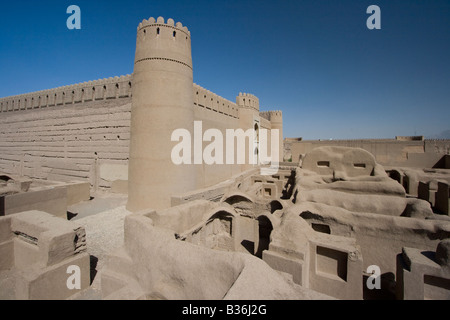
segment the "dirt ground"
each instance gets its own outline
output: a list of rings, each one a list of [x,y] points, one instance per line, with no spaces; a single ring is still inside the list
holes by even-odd
[[[107,254],[119,248],[123,245],[124,231],[124,220],[127,215],[131,214],[125,207],[127,200],[127,196],[118,194],[97,194],[89,201],[85,201],[69,207],[68,210],[74,216],[71,220],[84,227],[86,232],[87,250],[91,257],[91,277],[92,285],[89,289],[74,297],[74,299],[100,299],[100,280],[97,276],[99,272],[105,263]]]

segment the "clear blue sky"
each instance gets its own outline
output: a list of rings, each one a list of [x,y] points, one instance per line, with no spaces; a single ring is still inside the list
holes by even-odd
[[[260,98],[261,110],[282,109],[284,118],[284,136],[308,139],[391,138],[397,135],[416,135],[434,136],[450,129],[450,0],[413,1],[399,0],[322,0],[268,1],[264,0],[188,1],[154,1],[150,0],[108,1],[95,0],[47,1],[18,1],[2,1],[0,12],[0,97],[42,90],[76,83],[132,73],[135,49],[136,28],[144,18],[161,16],[183,22],[191,31],[194,66],[194,82],[232,101],[239,92],[253,93]],[[81,8],[82,29],[69,31],[66,26],[66,9],[73,3]],[[381,8],[381,30],[368,30],[366,9],[373,3]]]

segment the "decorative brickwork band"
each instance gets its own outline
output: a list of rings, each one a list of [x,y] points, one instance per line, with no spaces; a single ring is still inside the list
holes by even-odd
[[[135,62],[135,64],[139,63],[143,61],[152,60],[162,60],[169,61],[181,64],[188,67],[188,68],[192,69],[193,68],[189,65],[183,62],[177,60],[166,58],[153,57],[151,58],[144,58],[139,60]]]

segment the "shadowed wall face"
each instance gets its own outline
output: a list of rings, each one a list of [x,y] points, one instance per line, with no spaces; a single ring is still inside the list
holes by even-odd
[[[0,99],[2,110],[0,118],[0,171],[13,175],[41,179],[60,181],[87,181],[95,188],[109,189],[116,177],[127,180],[130,126],[132,75],[86,82],[74,85]],[[104,173],[105,166],[116,166],[114,177]],[[26,105],[25,102],[36,101],[36,105]]]

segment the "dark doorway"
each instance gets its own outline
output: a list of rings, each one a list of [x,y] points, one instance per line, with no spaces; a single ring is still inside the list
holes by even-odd
[[[254,242],[249,240],[243,240],[241,243],[241,244],[250,254],[254,254]]]
[[[283,209],[283,207],[281,203],[279,201],[275,200],[270,203],[270,210],[272,214],[276,211],[282,209]]]
[[[293,191],[295,187],[296,181],[295,182],[296,175],[296,171],[294,170],[292,170],[290,175],[283,189],[281,199],[290,199],[293,194]]]
[[[262,252],[269,249],[270,240],[270,236],[273,229],[272,223],[271,222],[268,218],[264,216],[261,216],[258,218],[259,240],[258,248],[255,254],[256,257],[262,258]]]

